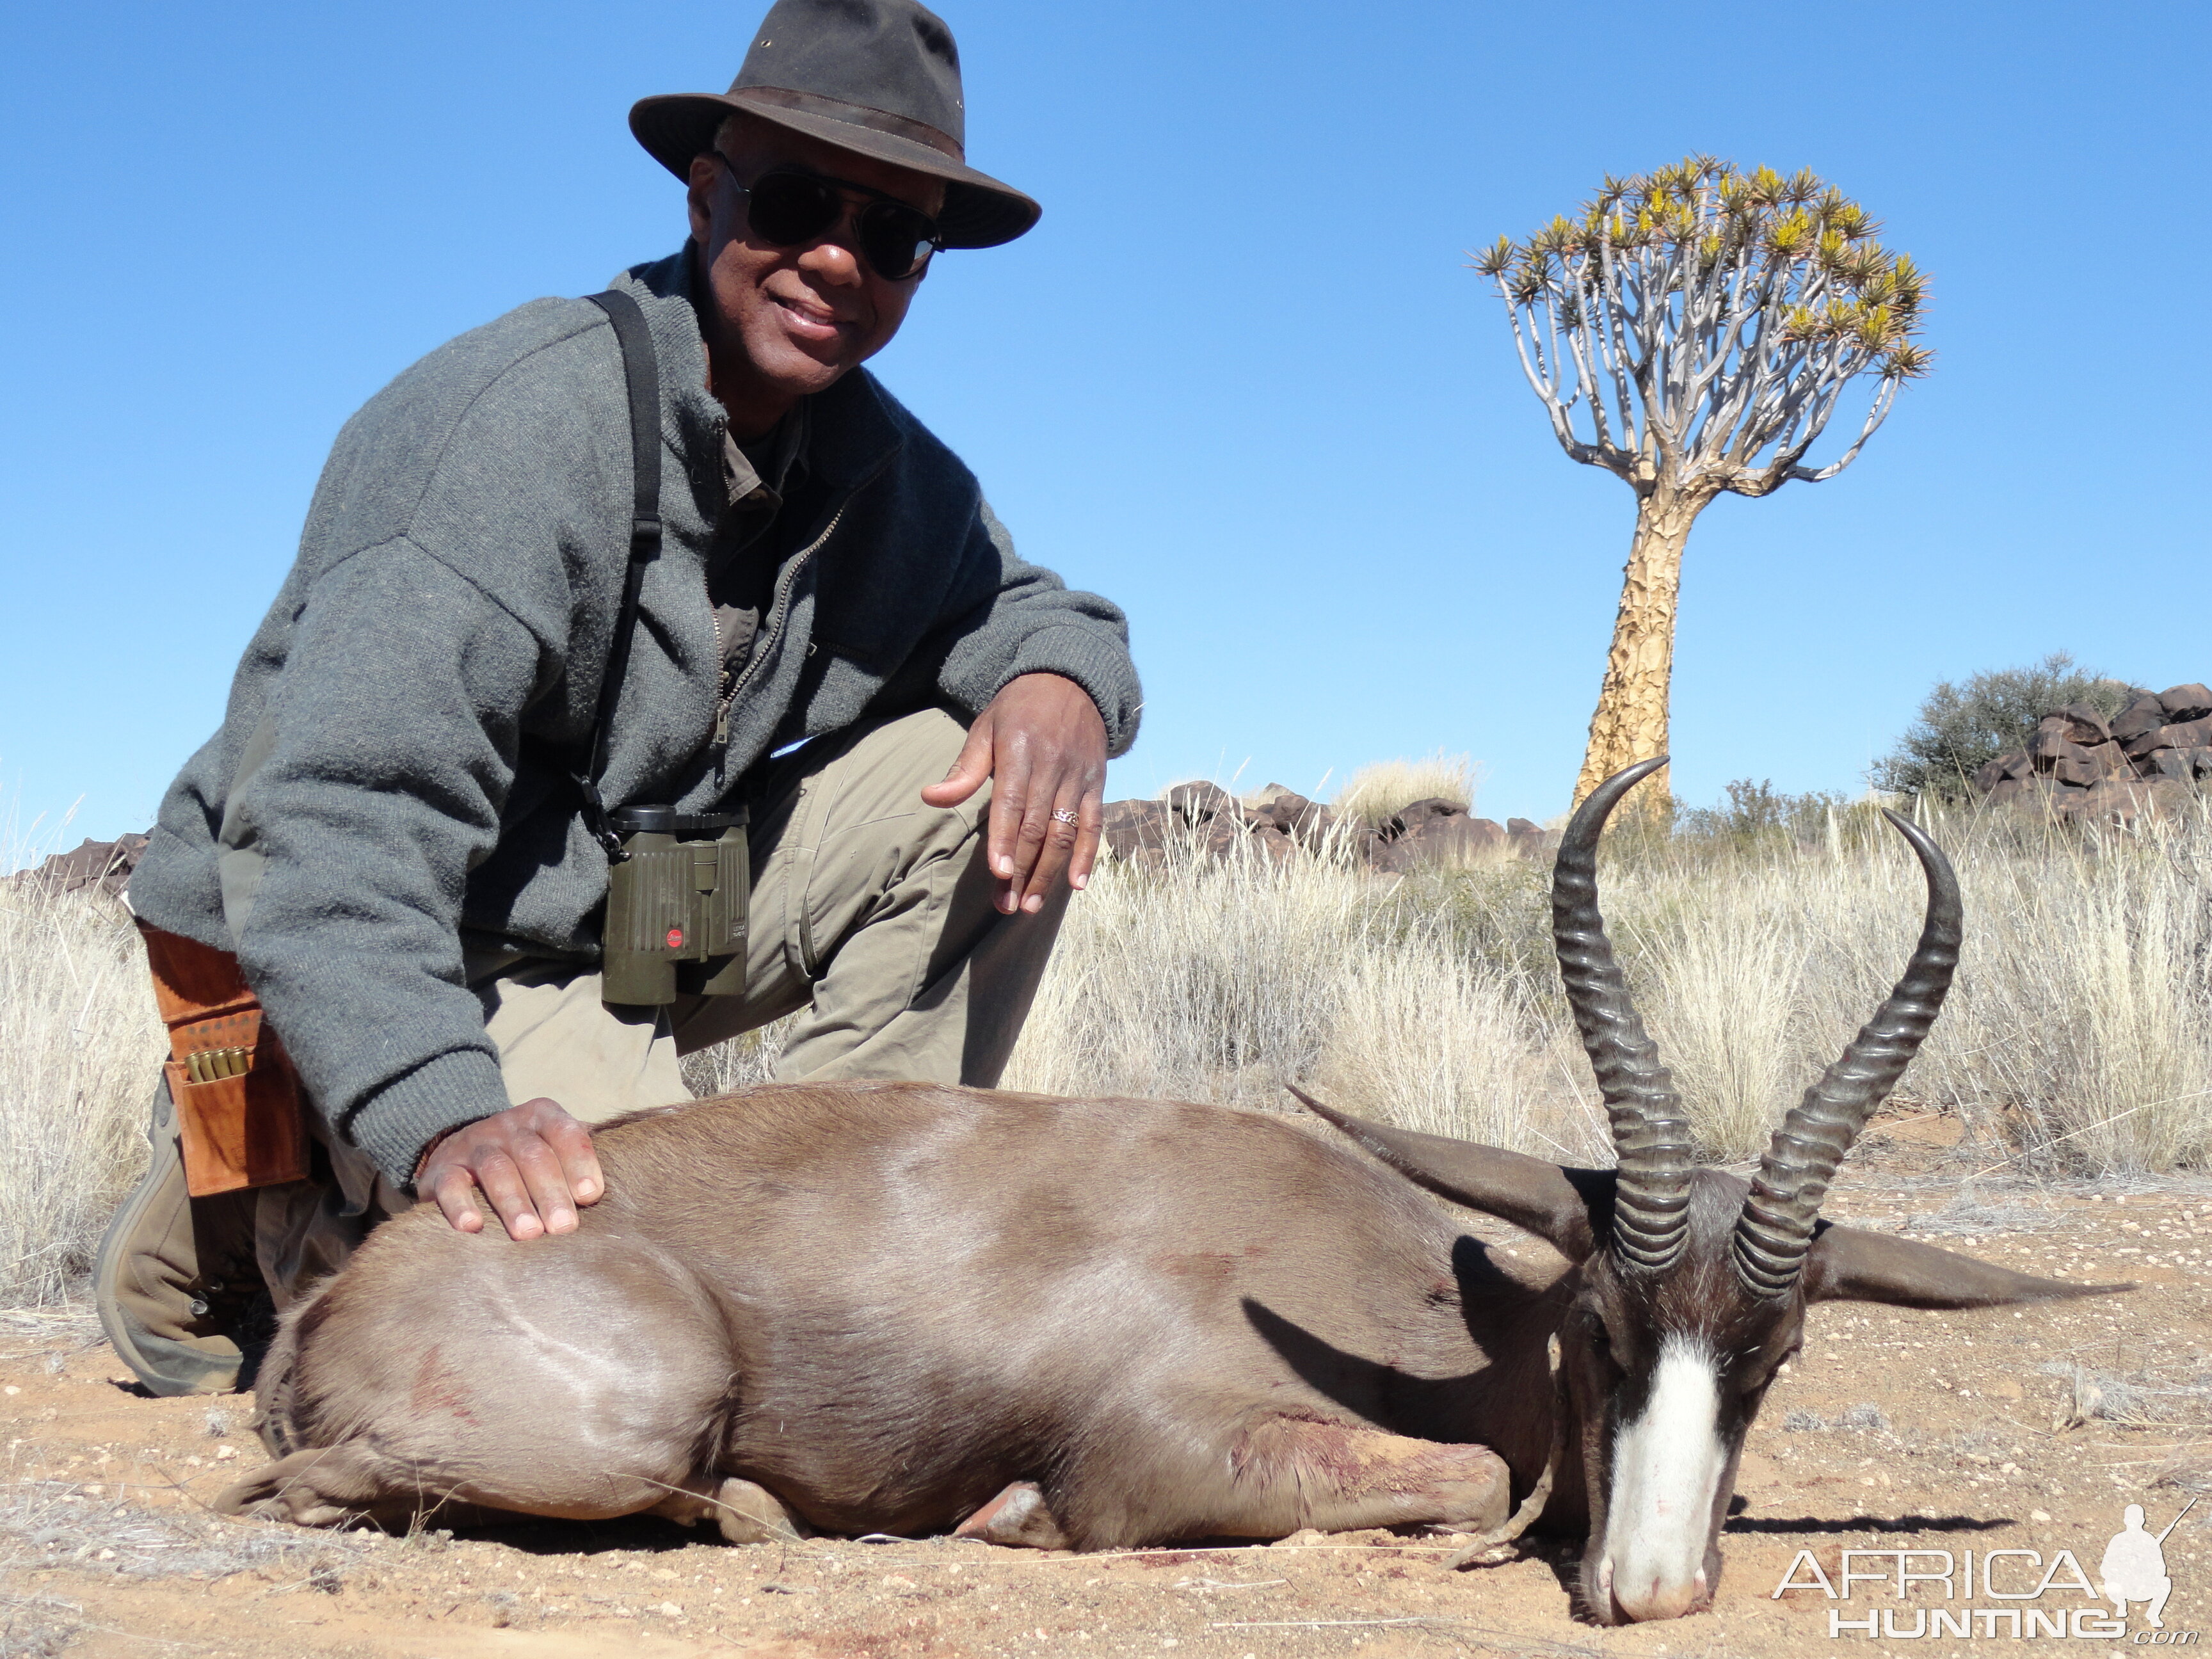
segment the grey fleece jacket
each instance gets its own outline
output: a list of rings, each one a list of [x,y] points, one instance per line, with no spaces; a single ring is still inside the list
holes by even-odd
[[[581,825],[571,772],[582,763],[628,557],[633,471],[619,348],[604,313],[581,299],[536,301],[432,352],[381,392],[343,428],[314,495],[296,562],[243,657],[220,732],[191,759],[168,793],[131,894],[152,924],[235,953],[324,1117],[404,1189],[428,1140],[508,1103],[479,1005],[463,983],[462,939],[593,961],[608,864]],[[723,498],[723,410],[709,394],[688,250],[617,279],[644,309],[660,361],[663,550],[643,580],[641,617],[611,734],[605,799],[715,811],[764,755],[798,740],[935,703],[971,716],[1018,674],[1048,670],[1079,683],[1098,704],[1115,755],[1133,739],[1140,696],[1120,610],[1019,559],[966,467],[862,369],[811,400],[810,465],[830,486],[819,521],[793,542],[717,745],[718,658],[704,572]]]

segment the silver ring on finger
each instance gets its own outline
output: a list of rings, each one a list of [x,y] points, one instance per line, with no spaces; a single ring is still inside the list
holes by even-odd
[[[1053,821],[1071,825],[1076,824],[1079,821],[1079,814],[1071,809],[1059,808],[1052,811],[1049,816]]]

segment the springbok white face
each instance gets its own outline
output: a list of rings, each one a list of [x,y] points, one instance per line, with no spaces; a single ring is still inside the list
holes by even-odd
[[[1663,1340],[1642,1413],[1616,1428],[1612,1448],[1611,1498],[1601,1543],[1598,1590],[1635,1621],[1680,1616],[1710,1595],[1705,1567],[1711,1516],[1734,1453],[1722,1434],[1720,1364],[1709,1344],[1695,1337],[1671,1334]]]

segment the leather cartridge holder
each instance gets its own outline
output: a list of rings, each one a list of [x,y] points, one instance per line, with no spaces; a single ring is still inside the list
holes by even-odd
[[[177,1115],[187,1190],[195,1198],[306,1179],[310,1176],[310,1144],[296,1073],[232,955],[141,922],[160,1016],[170,1036],[171,1056],[164,1069]]]

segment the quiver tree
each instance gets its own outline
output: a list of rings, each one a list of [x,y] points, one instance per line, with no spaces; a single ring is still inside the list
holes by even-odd
[[[1932,355],[1913,343],[1924,308],[1926,280],[1910,258],[1882,248],[1871,216],[1808,170],[1786,178],[1764,167],[1748,174],[1708,156],[1605,183],[1578,220],[1560,216],[1520,243],[1502,237],[1474,262],[1506,301],[1522,366],[1571,459],[1609,469],[1636,490],[1638,511],[1607,665],[1574,797],[1577,805],[1607,775],[1667,751],[1669,683],[1681,553],[1694,518],[1719,492],[1762,497],[1790,480],[1823,481],[1848,466],[1886,416],[1903,381],[1928,373]],[[1870,405],[1850,447],[1823,466],[1806,461],[1856,379],[1875,376]],[[1665,772],[1639,794],[1645,811],[1664,810]]]

